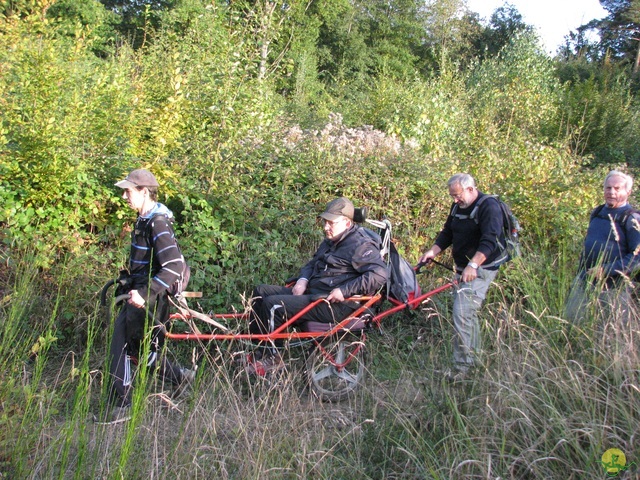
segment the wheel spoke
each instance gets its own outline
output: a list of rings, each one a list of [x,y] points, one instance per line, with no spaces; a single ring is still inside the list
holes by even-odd
[[[337,371],[335,372],[336,376],[343,380],[349,384],[356,385],[358,381],[357,374],[357,372],[353,374],[344,369],[341,371]]]
[[[330,365],[317,372],[313,372],[313,379],[317,381],[318,381],[331,376],[334,372],[335,370],[333,366]]]
[[[339,365],[343,364],[345,360],[345,347],[344,342],[339,342],[337,352],[335,358],[335,363]]]
[[[361,343],[339,340],[314,350],[308,360],[308,374],[312,389],[324,401],[335,401],[342,400],[357,389],[366,372],[364,365],[364,353],[361,349]]]

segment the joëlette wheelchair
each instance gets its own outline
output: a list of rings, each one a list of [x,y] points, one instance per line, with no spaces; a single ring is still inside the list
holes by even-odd
[[[321,296],[276,329],[265,334],[240,333],[232,330],[227,324],[248,325],[250,311],[228,313],[204,314],[188,307],[187,299],[202,297],[200,292],[184,292],[179,296],[172,298],[173,308],[168,325],[157,326],[164,329],[167,340],[181,342],[198,342],[202,344],[213,342],[236,342],[254,349],[259,344],[274,344],[276,340],[285,342],[286,348],[307,347],[305,364],[308,383],[312,392],[324,401],[339,401],[345,399],[359,387],[367,373],[365,346],[368,332],[379,329],[383,319],[402,311],[415,309],[432,297],[452,287],[455,282],[448,282],[422,294],[419,288],[407,294],[405,299],[396,298],[388,285],[375,295],[350,297],[347,301],[357,302],[359,306],[346,318],[334,323],[324,323],[299,320],[309,311],[325,300]],[[390,266],[389,254],[391,245],[391,223],[386,219],[382,221],[367,219],[367,208],[358,208],[353,219],[359,223],[366,223],[379,231],[369,229],[369,233],[380,239],[381,253]],[[104,286],[101,296],[102,304],[107,305],[107,291],[116,281],[111,281]],[[122,295],[115,298],[116,304],[127,299],[129,295]]]

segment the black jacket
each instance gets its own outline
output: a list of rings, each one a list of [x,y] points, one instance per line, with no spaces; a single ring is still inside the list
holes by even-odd
[[[491,266],[493,262],[499,258],[502,253],[498,245],[500,241],[504,246],[503,218],[501,209],[497,200],[489,198],[481,203],[477,213],[477,221],[469,217],[478,202],[485,194],[479,192],[478,198],[469,207],[456,209],[456,216],[449,215],[442,230],[436,239],[435,244],[443,250],[451,245],[454,262],[458,271],[464,269],[470,260],[478,251],[484,254],[487,258],[482,266],[490,270],[496,270],[498,266]]]
[[[300,272],[300,278],[308,279],[307,294],[328,293],[332,290],[339,287],[345,298],[355,295],[372,295],[385,285],[388,277],[387,267],[381,256],[379,247],[373,238],[365,233],[361,227],[354,225],[344,233],[342,237],[336,241],[325,239],[316,252],[312,260],[303,267]]]

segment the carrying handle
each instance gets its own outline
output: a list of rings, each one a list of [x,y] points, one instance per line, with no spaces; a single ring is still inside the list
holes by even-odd
[[[429,261],[425,262],[420,262],[415,268],[416,273],[421,273],[420,270],[427,265],[433,263],[445,269],[450,272],[453,271],[453,267],[435,260],[436,259],[430,259]]]

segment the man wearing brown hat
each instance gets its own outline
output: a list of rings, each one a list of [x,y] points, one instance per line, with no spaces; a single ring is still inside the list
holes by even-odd
[[[176,282],[181,281],[185,264],[173,231],[173,213],[164,205],[157,202],[158,183],[152,172],[138,168],[114,185],[124,190],[122,196],[133,210],[137,211],[138,217],[131,235],[131,246],[128,271],[123,271],[119,280],[118,294],[127,294],[128,298],[115,321],[110,348],[110,372],[112,379],[112,399],[116,405],[113,414],[114,420],[126,416],[131,404],[132,390],[131,359],[140,357],[144,338],[151,328],[150,346],[147,360],[140,359],[140,364],[152,368],[157,366],[162,377],[176,385],[194,380],[195,372],[180,368],[161,354],[165,336],[161,329],[152,326],[166,323],[169,316],[168,294]]]
[[[260,285],[255,288],[253,294],[253,316],[250,326],[250,333],[267,333],[276,329],[289,318],[308,306],[319,295],[326,296],[326,301],[316,306],[302,317],[300,321],[311,321],[327,323],[344,320],[358,305],[344,300],[355,295],[373,295],[386,284],[388,274],[386,265],[375,240],[354,223],[354,205],[346,198],[342,197],[330,202],[319,216],[323,221],[323,227],[325,238],[312,259],[300,271],[296,282],[292,288],[272,285]],[[264,346],[257,356],[262,352],[262,359],[254,360],[246,366],[249,373],[274,371],[282,366],[282,359],[278,353]]]

